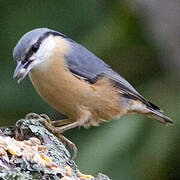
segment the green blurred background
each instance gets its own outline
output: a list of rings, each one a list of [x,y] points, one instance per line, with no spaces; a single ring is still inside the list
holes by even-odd
[[[34,28],[41,27],[47,27],[62,32],[85,46],[109,64],[132,84],[134,85],[141,94],[162,108],[168,116],[174,120],[174,126],[165,126],[142,115],[129,115],[102,125],[98,128],[94,127],[87,129],[72,129],[64,135],[72,140],[77,145],[79,152],[78,157],[76,161],[82,172],[95,175],[100,171],[106,174],[114,180],[137,180],[141,179],[146,180],[171,180],[180,179],[180,123],[179,119],[180,113],[180,91],[179,60],[180,28],[174,19],[179,23],[178,8],[172,9],[166,8],[171,12],[165,18],[163,17],[165,4],[159,4],[160,8],[151,1],[147,4],[140,3],[136,0],[132,1],[110,0],[77,0],[73,1],[59,0],[48,1],[42,0],[37,1],[27,0],[22,1],[0,0],[0,7],[0,93],[0,125],[12,125],[19,119],[25,116],[28,112],[45,113],[54,119],[60,119],[62,116],[46,104],[35,91],[28,78],[18,85],[16,80],[12,78],[14,69],[16,64],[12,57],[13,48],[21,36],[28,31]],[[169,7],[177,6],[169,1]],[[167,18],[173,16],[174,12],[173,22]]]

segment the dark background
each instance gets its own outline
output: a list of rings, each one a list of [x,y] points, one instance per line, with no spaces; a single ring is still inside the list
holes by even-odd
[[[1,0],[0,5],[0,104],[0,125],[12,125],[19,119],[24,117],[26,113],[32,112],[41,113],[45,113],[54,119],[58,119],[62,116],[46,104],[35,91],[28,77],[18,85],[16,80],[12,78],[14,69],[16,64],[12,57],[13,48],[21,36],[28,31],[34,28],[41,27],[47,27],[62,32],[85,46],[113,67],[118,72],[128,80],[144,96],[161,107],[169,117],[174,120],[174,126],[165,126],[142,115],[129,115],[102,125],[97,128],[93,127],[89,129],[74,129],[64,134],[77,145],[79,152],[78,157],[76,161],[82,172],[94,175],[100,171],[108,175],[115,180],[137,180],[141,179],[146,180],[170,180],[180,179],[180,123],[179,119],[180,113],[180,75],[179,71],[180,63],[180,25],[179,21],[180,17],[180,1],[170,1],[166,0],[152,1],[140,1],[136,0],[130,1],[110,0],[78,0],[72,1],[66,0],[40,1],[25,0],[21,1]]]

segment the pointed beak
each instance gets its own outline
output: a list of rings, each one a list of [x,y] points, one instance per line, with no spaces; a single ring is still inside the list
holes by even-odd
[[[18,83],[25,78],[25,77],[28,73],[30,69],[29,66],[30,65],[32,61],[27,61],[26,63],[22,64],[22,61],[19,61],[14,72],[13,78],[17,78],[16,77],[18,78]]]
[[[20,75],[20,73],[21,75],[24,68],[21,62],[22,61],[19,61],[14,72],[13,78],[19,77]]]

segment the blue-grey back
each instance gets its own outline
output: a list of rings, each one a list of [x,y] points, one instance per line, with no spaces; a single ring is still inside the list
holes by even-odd
[[[94,79],[99,75],[103,75],[107,76],[113,80],[118,82],[122,84],[134,92],[138,94],[139,94],[127,81],[116,72],[108,65],[103,61],[87,49],[83,46],[76,42],[71,40],[72,41],[69,41],[71,48],[71,49],[67,55],[66,56],[67,61],[70,69],[71,70],[79,75],[80,75],[90,80],[90,79]]]

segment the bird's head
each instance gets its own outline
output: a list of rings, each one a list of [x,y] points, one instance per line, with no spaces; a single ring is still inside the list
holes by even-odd
[[[63,34],[47,28],[39,28],[28,32],[22,36],[20,40],[18,42],[13,51],[13,58],[17,61],[17,65],[15,70],[14,73],[14,78],[18,77],[18,83],[22,80],[24,79],[31,69],[35,67],[39,64],[46,60],[53,52],[55,45],[54,37],[57,36],[64,36]]]

